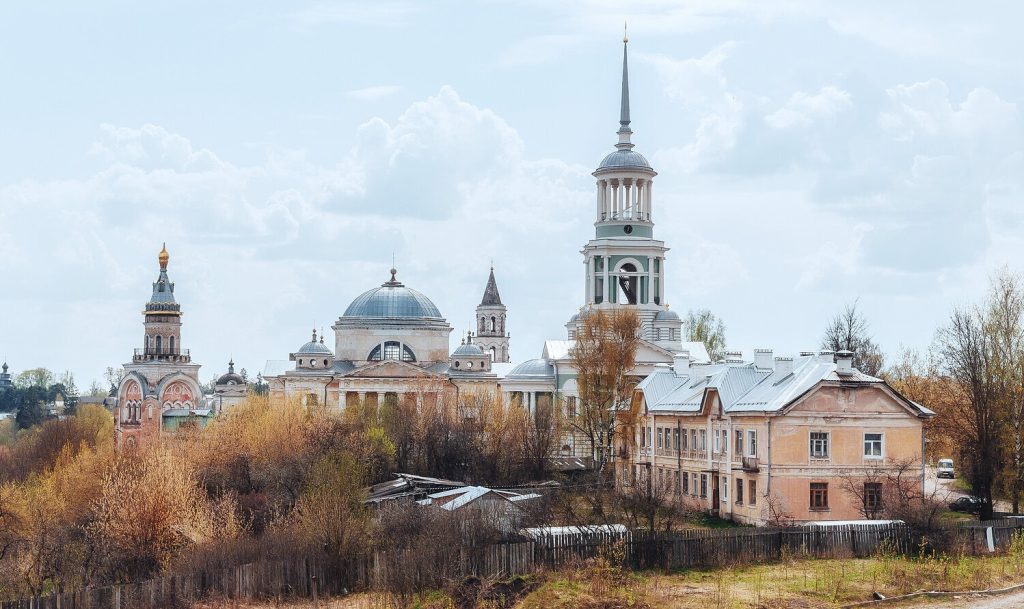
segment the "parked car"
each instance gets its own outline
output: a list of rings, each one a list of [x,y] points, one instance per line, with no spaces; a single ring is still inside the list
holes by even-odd
[[[948,507],[952,511],[974,514],[980,514],[983,502],[980,498],[968,496],[963,496],[950,503]]]
[[[939,459],[937,466],[937,478],[947,478],[952,479],[955,477],[953,459],[943,458],[945,459]]]

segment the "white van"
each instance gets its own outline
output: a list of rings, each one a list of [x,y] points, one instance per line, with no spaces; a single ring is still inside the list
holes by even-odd
[[[948,478],[952,479],[955,477],[954,472],[954,465],[952,459],[945,458],[938,460],[937,468],[937,478]]]

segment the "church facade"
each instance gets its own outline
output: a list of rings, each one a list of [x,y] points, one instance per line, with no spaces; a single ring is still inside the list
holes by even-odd
[[[143,311],[144,325],[143,347],[135,349],[132,360],[123,366],[125,373],[118,386],[115,425],[115,437],[117,448],[132,448],[167,433],[173,433],[187,425],[205,426],[217,413],[206,405],[198,378],[200,366],[192,362],[189,350],[181,347],[182,310],[175,298],[174,285],[167,273],[169,255],[165,246],[158,256],[159,276],[152,286],[152,294]]]
[[[449,353],[450,335],[453,329],[430,298],[397,280],[397,269],[391,269],[390,280],[357,296],[332,326],[334,335],[329,347],[322,332],[319,337],[314,329],[310,340],[289,355],[288,360],[268,361],[262,377],[269,383],[271,399],[294,399],[306,404],[321,404],[336,410],[366,400],[377,402],[434,399],[449,391],[471,390],[497,392],[498,377],[493,367],[508,359],[509,340],[506,330],[507,310],[500,300],[492,268],[483,298],[476,312],[482,330],[476,336],[469,332],[458,348]]]

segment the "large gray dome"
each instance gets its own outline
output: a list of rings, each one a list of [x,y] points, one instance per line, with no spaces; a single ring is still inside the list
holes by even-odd
[[[439,310],[429,298],[395,280],[396,271],[392,268],[392,279],[381,286],[365,292],[351,302],[342,317],[399,318],[426,318],[443,319]]]
[[[641,169],[652,170],[651,166],[645,157],[641,154],[631,149],[619,149],[608,154],[600,163],[598,170],[625,168],[637,168]]]

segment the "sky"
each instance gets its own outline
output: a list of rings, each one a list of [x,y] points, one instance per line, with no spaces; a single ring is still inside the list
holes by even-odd
[[[384,282],[394,259],[400,281],[432,298],[453,327],[452,346],[470,326],[492,262],[508,315],[513,360],[539,357],[545,339],[565,338],[565,322],[584,302],[584,269],[580,249],[593,234],[594,168],[616,143],[623,23],[629,23],[633,141],[658,172],[653,191],[654,234],[668,245],[666,301],[676,311],[708,307],[725,321],[730,348],[791,353],[817,346],[828,319],[856,299],[885,353],[927,348],[953,308],[982,299],[990,275],[1003,267],[1020,272],[1024,250],[1024,47],[1018,3],[932,1],[900,2],[576,0],[201,2],[43,1],[0,5],[0,355],[17,371],[40,366],[73,372],[82,390],[142,345],[142,309],[158,273],[157,254],[166,241],[184,324],[182,339],[206,381],[224,372],[229,357],[252,374],[304,344],[313,327],[328,329],[357,295]]]

